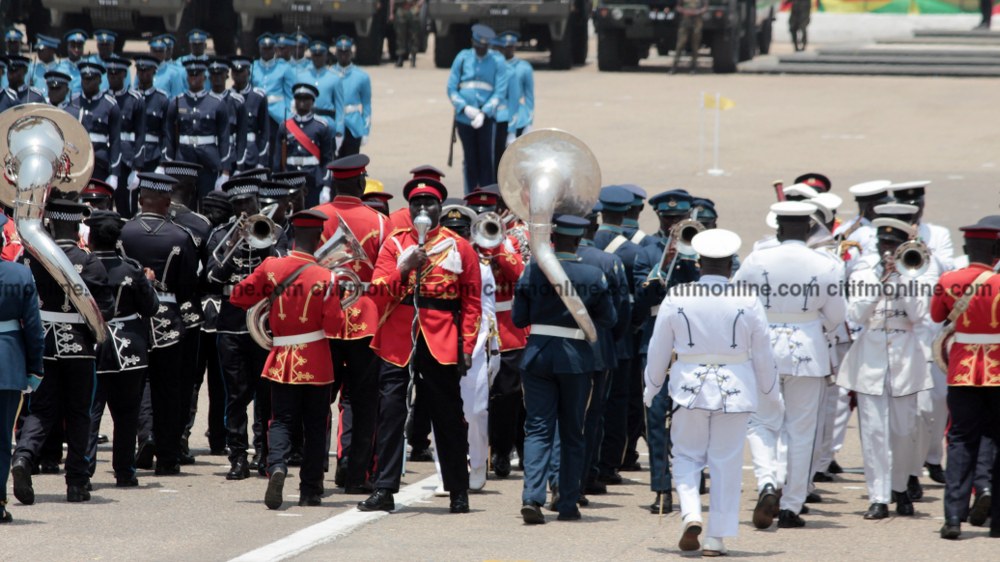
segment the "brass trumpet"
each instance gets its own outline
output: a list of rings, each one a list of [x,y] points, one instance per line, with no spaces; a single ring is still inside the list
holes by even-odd
[[[492,250],[502,244],[506,236],[506,229],[500,216],[494,212],[487,212],[479,215],[474,221],[471,226],[471,235],[472,241],[476,247],[488,250]]]
[[[253,249],[263,249],[271,247],[277,242],[279,229],[271,218],[277,208],[277,204],[273,204],[264,208],[261,213],[248,216],[244,213],[235,221],[223,240],[213,251],[213,257],[221,264],[225,264],[241,246],[246,245]]]
[[[656,271],[651,271],[643,286],[648,286],[653,280],[658,280],[667,285],[670,279],[680,253],[690,254],[694,253],[692,245],[693,238],[699,233],[705,230],[705,226],[696,220],[697,211],[695,211],[695,217],[682,220],[671,227],[669,233],[669,242],[664,249]],[[667,257],[672,250],[674,253],[671,263],[664,268]],[[666,278],[662,275],[666,271]]]
[[[915,239],[910,239],[902,244],[890,255],[887,251],[883,256],[883,280],[887,279],[893,271],[898,271],[902,276],[912,279],[922,276],[930,267],[930,251],[922,241]]]

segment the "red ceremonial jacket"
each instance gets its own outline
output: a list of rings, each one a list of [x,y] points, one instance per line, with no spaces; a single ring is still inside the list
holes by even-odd
[[[482,255],[490,257],[490,264],[495,279],[496,289],[495,295],[497,320],[501,352],[525,348],[528,333],[526,329],[515,326],[512,320],[512,305],[515,286],[525,268],[521,255],[517,250],[517,242],[512,238],[508,236],[503,243],[491,250],[481,250]]]
[[[269,322],[274,338],[312,334],[319,338],[309,342],[290,345],[275,345],[270,352],[261,376],[277,383],[321,385],[333,383],[334,374],[329,345],[324,335],[326,331],[336,332],[342,329],[343,316],[337,291],[331,289],[331,272],[317,264],[314,256],[293,249],[286,257],[269,257],[233,289],[229,303],[247,310],[273,293],[274,288],[301,266],[308,263],[315,264],[302,272],[298,277],[272,304],[269,317]]]
[[[962,334],[973,334],[982,335],[989,339],[995,338],[996,343],[953,343],[949,353],[948,386],[1000,386],[1000,275],[995,274],[988,278],[972,298],[965,313],[958,317],[954,325],[957,339]],[[946,273],[940,277],[931,302],[931,317],[936,322],[943,322],[967,289],[982,272],[991,271],[992,267],[979,263],[973,263],[968,267]]]
[[[16,229],[13,218],[8,217],[8,221],[3,225],[3,233],[6,239],[0,257],[3,261],[16,262],[21,256],[24,250]]]
[[[481,317],[481,279],[478,256],[470,243],[446,228],[437,227],[430,231],[424,248],[428,252],[430,259],[422,274],[419,300],[419,327],[435,360],[444,365],[457,365],[459,335],[453,310],[457,310],[461,330],[462,352],[472,354],[478,336]],[[400,256],[408,249],[417,245],[417,234],[411,229],[395,231],[383,245],[376,264],[370,294],[378,309],[380,322],[371,346],[380,358],[399,367],[408,364],[412,348],[411,329],[414,313],[412,297],[417,272],[411,272],[407,279],[402,279],[398,265]]]
[[[385,217],[380,213],[364,205],[360,198],[345,196],[337,196],[330,202],[319,206],[314,209],[324,213],[329,219],[324,225],[322,241],[326,242],[334,233],[338,225],[337,216],[341,217],[361,245],[371,263],[352,262],[349,266],[365,284],[370,283],[374,269],[374,263],[384,241],[391,231]],[[367,296],[362,296],[353,306],[344,309],[345,320],[342,329],[334,333],[327,333],[327,338],[351,340],[374,336],[378,321],[378,315],[374,302]]]

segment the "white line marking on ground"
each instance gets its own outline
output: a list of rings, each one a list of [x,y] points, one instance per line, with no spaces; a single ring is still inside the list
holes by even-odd
[[[391,515],[385,512],[362,512],[356,509],[341,513],[255,550],[245,553],[229,562],[263,562],[284,560],[303,553],[322,544],[328,543],[347,535],[361,526]],[[397,510],[411,504],[431,497],[440,482],[438,476],[434,475],[404,488],[394,497]]]

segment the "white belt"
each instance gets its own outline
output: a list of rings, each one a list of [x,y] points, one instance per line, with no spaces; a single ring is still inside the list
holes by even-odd
[[[955,332],[954,337],[954,343],[969,344],[1000,344],[1000,334],[976,334]]]
[[[108,143],[109,139],[108,135],[95,133],[89,133],[89,137],[92,143]]]
[[[109,323],[120,323],[124,322],[138,319],[139,317],[138,313],[133,313],[133,314],[121,317],[116,317],[109,321]]]
[[[551,325],[543,325],[532,325],[530,329],[530,335],[537,335],[557,337],[568,339],[581,340],[587,340],[583,330]]]
[[[83,317],[78,313],[69,313],[46,311],[42,310],[40,313],[41,320],[53,323],[61,323],[80,324],[84,323]]]
[[[175,293],[163,292],[157,291],[158,300],[162,303],[176,303],[177,301]]]
[[[703,365],[722,365],[743,363],[749,360],[749,354],[745,352],[737,354],[678,354],[677,359],[678,362]]]
[[[146,134],[145,137],[145,142],[150,143],[157,143],[160,141],[160,137],[157,135],[150,134]]]
[[[319,165],[319,160],[314,156],[293,156],[286,159],[286,164],[290,166],[300,166]]]
[[[131,142],[135,141],[135,134],[134,132],[132,133],[121,133],[120,136],[121,141],[124,141]]]
[[[252,132],[246,134],[246,138],[247,142],[255,142],[256,140],[256,134]]]
[[[19,320],[6,320],[4,321],[0,321],[0,333],[18,331],[21,329],[21,324]]]
[[[267,98],[268,103],[273,103],[280,102],[284,101],[284,96],[282,95],[268,95]]]
[[[499,301],[495,303],[495,312],[507,312],[512,311],[512,300],[508,300],[506,301]]]
[[[300,345],[323,340],[326,339],[325,334],[323,330],[318,330],[310,333],[288,336],[273,336],[273,347],[284,346]]]
[[[661,305],[655,305],[650,308],[650,315],[654,317],[657,316]]]
[[[186,135],[181,135],[178,141],[182,144],[192,146],[197,146],[217,144],[217,140],[215,136],[207,135],[198,136]]]
[[[362,112],[363,110],[363,104],[354,104],[352,105],[345,105],[344,108],[345,114],[349,114],[353,113]]]
[[[467,82],[462,82],[458,85],[459,90],[473,88],[485,90],[491,92],[494,90],[493,85],[487,82],[483,81],[465,81]]]
[[[792,312],[788,313],[767,313],[768,322],[772,324],[785,323],[804,323],[814,321],[819,319],[819,311],[808,311],[796,313]]]

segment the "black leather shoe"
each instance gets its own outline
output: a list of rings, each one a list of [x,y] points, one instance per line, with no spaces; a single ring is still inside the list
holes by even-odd
[[[600,495],[607,494],[607,485],[594,479],[591,479],[584,485],[583,492],[589,495]]]
[[[226,475],[226,480],[242,480],[249,477],[250,471],[246,458],[244,457],[238,459],[232,463],[230,471]]]
[[[270,475],[268,485],[265,493],[264,502],[268,509],[275,510],[279,508],[283,502],[283,488],[285,480],[287,476],[287,470],[281,467],[277,467]]]
[[[557,520],[562,521],[577,521],[582,518],[581,513],[578,508],[568,512],[560,512],[558,516],[557,515]]]
[[[810,511],[809,507],[807,505],[803,505],[800,511],[799,510],[799,515],[808,515]]]
[[[298,504],[301,507],[316,507],[322,505],[322,500],[321,495],[317,494],[301,494]]]
[[[960,520],[956,517],[947,517],[944,524],[940,530],[940,534],[941,538],[951,540],[957,540],[961,534]]]
[[[251,470],[256,470],[260,468],[262,459],[260,453],[255,453],[252,458],[247,467]]]
[[[138,487],[139,483],[137,478],[134,476],[127,476],[129,477],[116,478],[116,487],[123,488]]]
[[[911,501],[916,501],[922,499],[924,492],[917,476],[911,475],[908,479],[906,493]]]
[[[91,494],[86,490],[84,486],[70,485],[67,488],[67,502],[75,503],[89,501],[91,498]]]
[[[520,511],[523,520],[525,524],[533,525],[538,524],[545,524],[545,518],[540,505],[534,502],[524,502]]]
[[[174,464],[170,465],[157,463],[155,470],[155,475],[160,476],[168,476],[177,475],[181,472],[179,464]]]
[[[287,461],[288,466],[301,466],[303,459],[301,452],[297,451],[294,451],[289,454]]]
[[[969,523],[974,526],[984,526],[990,514],[991,504],[991,491],[987,489],[980,493],[978,493],[972,507],[969,512]]]
[[[195,464],[196,460],[194,456],[189,453],[182,453],[178,457],[180,465],[191,465]]]
[[[578,498],[577,503],[578,507],[585,507],[589,506],[589,500],[585,494],[581,493]]]
[[[40,473],[45,474],[52,475],[60,473],[60,462],[44,461],[40,463]]]
[[[780,510],[778,517],[778,528],[797,528],[804,527],[806,523],[799,515],[789,510]]]
[[[376,511],[392,512],[395,508],[393,493],[387,489],[377,489],[374,493],[365,500],[359,503],[357,507],[361,511],[369,512]]]
[[[552,485],[551,488],[551,498],[549,503],[547,509],[554,512],[558,511],[557,506],[560,499],[559,492],[557,486]]]
[[[410,462],[433,462],[433,457],[429,449],[413,449],[410,454],[409,459]]]
[[[660,513],[661,500],[662,502],[662,508],[664,514],[673,512],[672,503],[672,493],[668,491],[666,492],[657,492],[654,501],[649,506],[650,513],[657,515]]]
[[[908,492],[894,492],[896,503],[896,513],[901,516],[914,516],[914,508],[910,496]]]
[[[831,474],[839,474],[843,473],[843,469],[836,460],[832,460],[826,471]]]
[[[31,465],[25,457],[19,457],[14,460],[11,469],[11,474],[13,482],[13,492],[15,497],[21,504],[28,505],[33,505],[35,498],[31,476]]]
[[[97,440],[97,444],[107,444],[109,441],[108,435],[104,434],[99,434]]]
[[[84,486],[84,489],[88,492],[92,492],[93,490],[92,482],[88,479]]]
[[[864,519],[869,520],[878,520],[887,518],[889,515],[888,506],[883,503],[872,503],[864,515]]]
[[[470,509],[467,491],[450,492],[450,513],[469,513]]]
[[[639,456],[637,452],[633,451],[626,454],[626,457],[619,470],[625,472],[641,472],[642,468],[639,462]]]
[[[943,468],[940,464],[935,464],[925,463],[924,467],[928,470],[928,474],[932,481],[941,484],[945,484],[946,482],[945,472]]]
[[[833,477],[822,472],[816,472],[813,477],[812,481],[815,483],[826,483],[833,482]]]
[[[805,500],[805,503],[822,503],[822,497],[818,493],[814,492],[809,492]]]
[[[607,485],[619,485],[623,483],[623,479],[617,470],[609,474],[599,475],[597,479],[598,481]]]
[[[6,509],[4,504],[0,504],[0,524],[11,523],[13,519],[10,513]]]
[[[155,445],[153,439],[147,439],[138,445],[135,464],[137,468],[147,470],[153,468],[153,457],[155,453]]]
[[[505,478],[509,476],[511,471],[511,465],[509,457],[507,455],[493,454],[491,461],[494,473],[499,478]]]
[[[776,512],[779,511],[779,501],[773,484],[766,484],[760,493],[758,500],[753,513],[753,523],[756,529],[767,529],[772,525]]]

